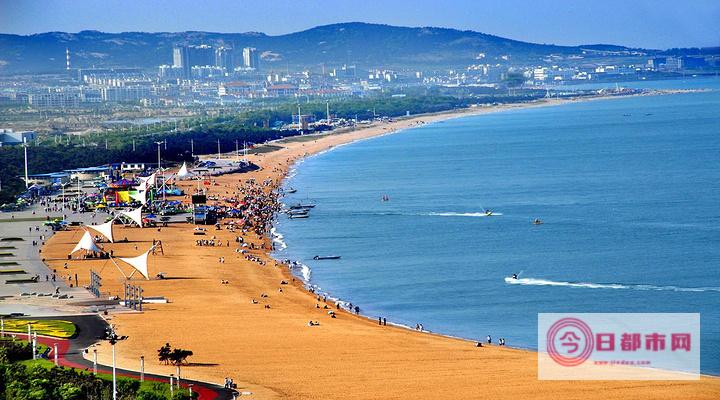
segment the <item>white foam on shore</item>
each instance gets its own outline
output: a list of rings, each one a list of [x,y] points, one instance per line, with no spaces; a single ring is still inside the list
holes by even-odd
[[[720,292],[720,287],[689,287],[667,286],[661,286],[641,284],[602,283],[580,282],[555,281],[543,279],[525,278],[515,279],[511,277],[506,277],[505,282],[509,284],[518,285],[547,286],[555,286],[581,288],[600,289],[615,289],[638,290],[674,291],[677,292]]]
[[[301,264],[301,266],[300,271],[303,278],[306,282],[309,282],[311,278],[311,270],[309,266],[305,264]]]
[[[284,241],[284,236],[278,232],[277,231],[275,227],[272,227],[270,231],[272,238],[273,243],[279,245],[275,247],[276,252],[277,251],[281,251],[286,249],[287,245]]]

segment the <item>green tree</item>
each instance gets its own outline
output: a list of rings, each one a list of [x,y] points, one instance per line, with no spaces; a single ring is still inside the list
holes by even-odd
[[[140,386],[140,382],[138,380],[126,378],[121,378],[117,380],[117,386],[118,398],[125,400],[133,400]]]
[[[64,383],[58,388],[58,392],[61,400],[79,400],[83,398],[83,394],[81,388],[72,383]]]
[[[171,352],[171,348],[168,342],[165,345],[161,347],[158,351],[158,358],[160,363],[164,363],[167,364],[171,360],[169,359]]]

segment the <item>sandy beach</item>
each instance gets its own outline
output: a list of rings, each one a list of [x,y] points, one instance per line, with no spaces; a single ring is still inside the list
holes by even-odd
[[[118,345],[118,364],[125,369],[138,370],[140,356],[145,355],[147,372],[162,374],[176,373],[174,368],[154,362],[157,350],[166,342],[195,352],[182,370],[183,377],[221,383],[225,377],[232,377],[241,391],[252,393],[251,399],[312,399],[329,398],[352,399],[472,399],[565,398],[714,399],[720,397],[720,378],[704,377],[696,381],[537,381],[537,356],[535,352],[491,345],[479,348],[472,342],[390,326],[379,326],[377,321],[338,311],[336,319],[327,315],[336,305],[318,299],[263,249],[249,251],[265,265],[249,260],[235,251],[238,233],[209,227],[205,239],[215,238],[222,246],[197,246],[192,224],[177,223],[161,228],[114,227],[116,238],[128,237],[129,243],[104,244],[106,250],[112,249],[116,257],[133,257],[148,249],[154,240],[162,240],[164,255],[150,256],[150,276],[163,271],[169,279],[147,281],[134,278],[133,283],[143,286],[145,296],[165,296],[171,301],[167,304],[147,304],[144,311],[109,315],[108,319],[127,340]],[[230,195],[249,177],[261,182],[269,179],[277,186],[294,163],[304,157],[347,143],[450,118],[518,108],[546,106],[574,101],[547,99],[533,103],[486,107],[407,118],[388,123],[378,123],[348,132],[290,138],[272,143],[283,148],[248,157],[262,169],[250,173],[225,175],[214,178],[209,195]],[[79,274],[81,285],[88,285],[90,268],[101,273],[104,291],[122,296],[123,276],[109,260],[67,260],[67,255],[83,234],[83,230],[75,229],[54,234],[42,251],[49,264],[61,276]],[[271,246],[268,238],[249,233],[243,238],[257,246]],[[109,346],[99,347],[99,361],[104,364],[111,364]],[[187,194],[197,186],[196,181],[179,182]],[[319,326],[307,326],[310,320],[319,322]]]

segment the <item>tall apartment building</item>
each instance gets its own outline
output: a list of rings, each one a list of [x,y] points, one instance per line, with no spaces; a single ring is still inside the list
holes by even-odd
[[[233,48],[221,47],[215,49],[215,61],[214,65],[217,67],[224,68],[227,72],[231,72],[234,68],[233,52]]]
[[[247,47],[243,49],[243,64],[245,68],[259,69],[259,56],[256,48]]]

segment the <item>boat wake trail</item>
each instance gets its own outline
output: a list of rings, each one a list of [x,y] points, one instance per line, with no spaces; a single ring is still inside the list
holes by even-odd
[[[602,283],[577,282],[555,281],[542,279],[526,278],[521,278],[515,279],[511,277],[506,277],[505,282],[509,284],[518,285],[545,286],[556,286],[580,288],[601,289],[622,289],[629,290],[660,291],[691,292],[716,292],[720,293],[720,287],[689,287],[667,286],[661,286],[641,284]]]
[[[489,215],[484,212],[461,213],[451,212],[432,212],[424,215],[434,216],[453,217],[486,217],[499,216],[504,215],[501,213],[493,212]]]

